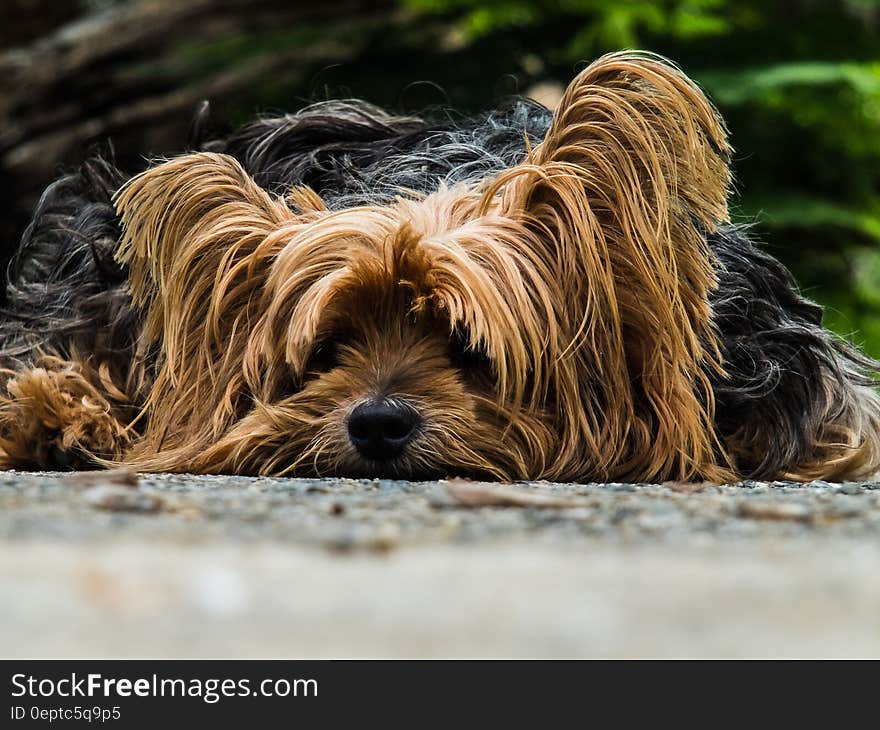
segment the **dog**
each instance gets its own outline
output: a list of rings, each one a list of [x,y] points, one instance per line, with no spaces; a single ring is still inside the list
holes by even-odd
[[[873,376],[878,364],[822,327],[822,308],[801,296],[784,266],[752,243],[748,228],[729,223],[730,149],[723,120],[698,87],[675,64],[650,53],[624,52],[602,56],[574,78],[554,112],[523,99],[472,119],[398,117],[359,100],[322,102],[290,115],[256,120],[222,139],[199,140],[190,153],[157,163],[129,180],[100,154],[47,189],[10,265],[0,326],[0,449],[6,467],[50,469],[123,464],[142,471],[432,479],[453,475],[480,479],[627,482],[850,479],[868,477],[880,469],[880,406]]]

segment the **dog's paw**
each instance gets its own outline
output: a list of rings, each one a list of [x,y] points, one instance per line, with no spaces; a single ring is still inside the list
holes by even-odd
[[[43,367],[35,367],[15,373],[6,381],[4,391],[0,396],[0,461],[7,467],[65,470],[80,468],[94,464],[96,458],[114,458],[130,439],[127,429],[113,416],[111,404],[82,374],[76,364],[52,360]]]

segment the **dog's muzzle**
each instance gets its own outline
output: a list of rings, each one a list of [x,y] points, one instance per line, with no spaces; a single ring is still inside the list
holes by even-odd
[[[372,399],[362,403],[355,408],[349,417],[347,424],[349,439],[360,455],[370,461],[387,462],[399,456],[416,433],[420,420],[416,410],[407,404],[392,400],[382,399]]]

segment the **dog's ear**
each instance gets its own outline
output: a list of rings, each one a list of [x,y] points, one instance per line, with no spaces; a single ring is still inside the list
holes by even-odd
[[[143,453],[183,447],[187,428],[196,447],[235,415],[246,389],[241,374],[241,363],[254,314],[273,257],[277,251],[286,225],[299,217],[284,200],[274,198],[256,184],[233,158],[222,154],[198,153],[182,156],[160,164],[130,180],[118,193],[115,201],[124,228],[116,258],[128,267],[130,288],[135,305],[145,309],[142,347],[158,346],[160,365],[147,407],[152,408]],[[303,190],[292,193],[289,205],[320,207],[320,198]]]
[[[133,302],[146,310],[145,338],[151,341],[163,339],[168,356],[176,355],[188,328],[204,328],[205,336],[220,341],[222,327],[235,305],[246,300],[248,292],[260,281],[259,252],[268,234],[293,216],[287,206],[258,187],[233,158],[221,154],[198,153],[181,156],[158,165],[131,179],[116,195],[115,201],[124,231],[117,250],[117,259],[127,266]]]
[[[699,89],[680,70],[655,55],[626,52],[604,56],[580,73],[565,91],[545,140],[529,153],[525,163],[506,172],[486,191],[485,207],[500,190],[501,213],[521,223],[526,245],[542,251],[565,287],[573,336],[570,354],[581,363],[568,383],[560,383],[560,408],[585,414],[570,436],[572,451],[589,440],[582,466],[609,477],[648,478],[717,477],[710,466],[718,461],[712,418],[712,394],[706,371],[720,366],[708,295],[717,282],[704,235],[728,217],[726,203],[730,181],[727,161],[729,153],[723,121]],[[605,415],[590,422],[590,412]]]

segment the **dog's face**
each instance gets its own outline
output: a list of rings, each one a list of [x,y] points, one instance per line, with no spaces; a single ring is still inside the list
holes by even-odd
[[[242,364],[248,373],[249,413],[206,453],[204,459],[234,460],[238,470],[288,474],[428,478],[456,474],[502,479],[520,478],[539,469],[554,441],[554,428],[532,391],[557,319],[549,306],[562,296],[535,260],[515,248],[509,220],[486,215],[475,225],[472,207],[481,201],[458,191],[442,191],[421,201],[402,201],[388,208],[306,212],[271,235],[276,251],[259,302],[250,313],[252,325]]]
[[[707,370],[717,351],[706,297],[714,278],[702,231],[725,217],[727,171],[722,155],[726,144],[718,119],[704,98],[680,73],[653,58],[610,56],[587,69],[568,89],[545,141],[523,165],[497,177],[382,206],[328,211],[314,191],[296,188],[285,200],[270,197],[230,157],[202,152],[160,165],[128,183],[116,201],[126,229],[118,257],[129,266],[133,300],[146,311],[143,342],[161,345],[156,379],[149,397],[147,432],[126,459],[142,468],[300,475],[435,477],[455,474],[496,478],[650,478],[712,473],[716,458]]]

